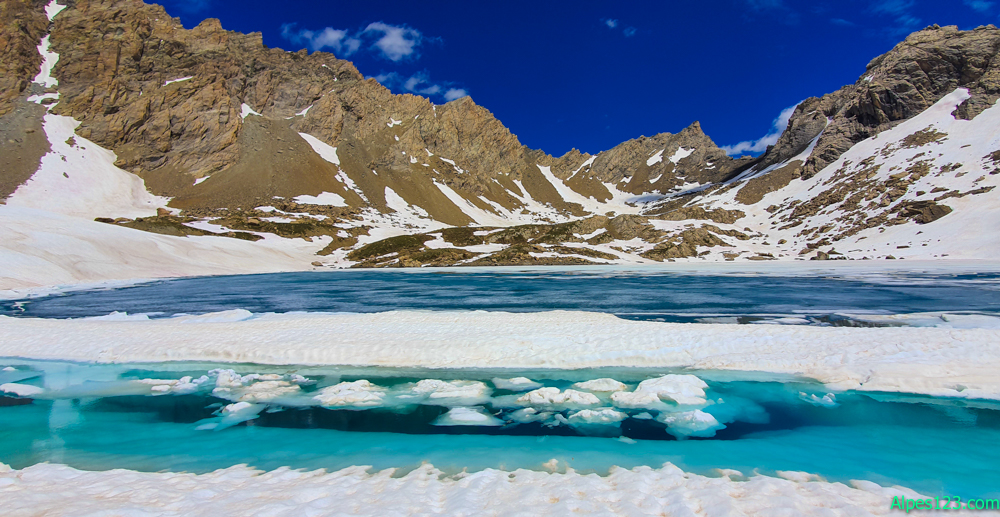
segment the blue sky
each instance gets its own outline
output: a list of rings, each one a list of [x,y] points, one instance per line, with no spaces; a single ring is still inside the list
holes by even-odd
[[[678,132],[697,119],[714,142],[735,152],[757,152],[783,128],[782,115],[804,98],[826,94],[858,79],[871,59],[889,50],[909,33],[932,24],[957,25],[964,30],[1000,21],[1000,0],[794,0],[528,1],[302,0],[281,2],[249,0],[162,0],[168,11],[190,28],[209,16],[221,19],[224,29],[263,33],[265,45],[291,50],[325,50],[352,61],[364,75],[377,78],[395,92],[421,94],[440,104],[466,94],[493,113],[527,145],[558,156],[573,148],[596,154],[628,139],[663,132]]]

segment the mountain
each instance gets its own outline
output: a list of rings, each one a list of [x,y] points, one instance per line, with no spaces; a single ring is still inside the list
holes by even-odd
[[[527,147],[485,108],[466,97],[439,106],[414,95],[396,95],[333,54],[265,48],[260,34],[228,32],[213,18],[188,31],[161,7],[136,0],[9,0],[0,6],[0,68],[0,218],[5,220],[0,253],[29,271],[1,273],[0,288],[140,276],[309,269],[313,267],[654,262],[668,260],[748,260],[930,258],[991,258],[1000,245],[994,228],[1000,219],[997,170],[1000,84],[997,60],[1000,31],[991,25],[970,31],[932,25],[870,62],[855,84],[799,104],[778,142],[759,157],[729,158],[695,122],[681,131],[633,139],[596,155],[572,151],[558,158]]]

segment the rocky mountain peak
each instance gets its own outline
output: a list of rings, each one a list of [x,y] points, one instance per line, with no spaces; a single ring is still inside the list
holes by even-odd
[[[958,87],[970,89],[971,97],[956,110],[957,118],[972,119],[1000,98],[1000,63],[995,60],[1000,47],[1000,30],[989,24],[970,31],[962,31],[954,26],[932,26],[912,34],[889,51],[873,59],[856,82],[824,97],[807,99],[800,104],[789,121],[789,125],[772,149],[761,158],[757,167],[761,169],[786,160],[802,152],[819,136],[815,149],[803,167],[804,177],[811,176],[836,159],[853,145],[925,110]]]

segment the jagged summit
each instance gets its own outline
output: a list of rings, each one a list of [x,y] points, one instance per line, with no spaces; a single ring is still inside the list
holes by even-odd
[[[0,6],[0,48],[9,56],[0,77],[0,193],[11,210],[15,205],[78,216],[93,213],[96,235],[108,229],[160,233],[189,244],[192,236],[226,243],[240,239],[241,254],[278,244],[299,268],[309,264],[352,265],[571,263],[652,261],[703,258],[707,260],[990,256],[995,240],[955,240],[971,221],[996,222],[994,153],[1000,146],[985,136],[997,130],[999,93],[995,57],[1000,49],[1000,31],[990,26],[962,32],[955,27],[932,27],[909,36],[885,55],[875,58],[855,84],[801,102],[775,145],[758,157],[729,158],[695,122],[678,132],[633,139],[591,156],[576,150],[554,157],[524,145],[487,109],[467,97],[435,106],[426,97],[394,94],[373,79],[365,79],[351,63],[324,52],[288,52],[263,45],[260,35],[225,31],[217,19],[188,30],[158,6],[140,0],[79,0],[64,6],[35,0],[15,0]],[[100,182],[134,173],[143,181],[144,217],[100,206],[71,214],[61,212]],[[944,244],[922,242],[916,237],[940,227]],[[94,164],[93,149],[112,150]],[[858,242],[890,241],[869,248]],[[47,204],[33,190],[50,193]]]

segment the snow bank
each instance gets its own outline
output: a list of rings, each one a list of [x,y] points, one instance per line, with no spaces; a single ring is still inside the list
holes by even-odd
[[[750,371],[807,376],[828,384],[832,391],[849,389],[917,393],[948,397],[1000,399],[1000,349],[1000,330],[896,327],[877,328],[679,324],[623,320],[609,314],[563,311],[538,313],[401,311],[372,314],[265,314],[241,321],[224,322],[178,321],[166,319],[144,321],[62,320],[0,317],[0,357],[109,362],[175,361],[184,360],[270,364],[311,364],[424,367],[433,368],[582,368],[608,366]]]
[[[112,514],[209,516],[240,514],[295,515],[408,515],[420,510],[449,515],[497,515],[502,508],[523,515],[613,514],[620,515],[886,515],[893,497],[921,498],[915,491],[900,487],[882,487],[872,482],[830,483],[805,473],[783,473],[783,478],[754,475],[743,481],[740,472],[727,471],[719,478],[687,473],[667,462],[660,470],[641,466],[630,470],[614,467],[608,476],[584,475],[567,468],[564,474],[521,469],[511,472],[492,469],[450,476],[426,464],[404,475],[396,475],[395,468],[369,474],[367,466],[356,466],[333,472],[280,469],[264,472],[240,465],[201,475],[174,472],[144,473],[122,469],[99,472],[80,471],[67,466],[43,463],[16,471],[0,463],[0,494],[6,513],[55,516]]]

